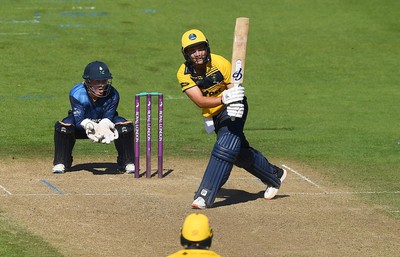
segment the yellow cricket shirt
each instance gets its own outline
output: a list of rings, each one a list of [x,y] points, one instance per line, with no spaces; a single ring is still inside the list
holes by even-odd
[[[188,89],[197,86],[202,92],[203,96],[212,97],[216,97],[221,96],[223,91],[227,89],[226,85],[230,83],[231,77],[231,66],[230,62],[223,57],[215,54],[211,54],[211,61],[207,63],[205,75],[197,75],[194,69],[184,64],[181,65],[177,73],[177,77],[181,87],[182,92],[184,92]],[[219,106],[211,108],[202,108],[202,115],[207,118],[211,118],[211,117],[216,115],[223,110],[224,106],[223,104],[219,105]]]

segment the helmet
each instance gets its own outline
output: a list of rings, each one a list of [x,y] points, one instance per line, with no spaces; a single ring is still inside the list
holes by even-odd
[[[210,248],[213,235],[211,227],[209,225],[209,220],[204,214],[194,213],[187,216],[183,224],[181,232],[181,245],[186,248],[192,244],[197,243],[201,247],[206,248]]]
[[[112,75],[109,70],[109,69],[105,63],[100,61],[96,61],[89,63],[85,68],[84,73],[82,77],[86,80],[99,80],[112,79]]]
[[[93,94],[98,97],[105,97],[109,94],[112,83],[111,78],[112,80],[112,75],[109,70],[109,69],[105,63],[100,61],[95,61],[90,63],[86,66],[83,74],[82,77],[84,80],[84,86]],[[89,82],[94,80],[107,80],[107,83],[103,85],[103,92],[102,94],[98,94],[90,84],[91,83]]]
[[[200,44],[205,44],[207,52],[206,62],[210,61],[210,50],[209,43],[207,39],[203,33],[199,30],[195,29],[192,29],[185,32],[182,37],[181,40],[182,47],[181,50],[184,57],[187,62],[191,63],[191,62],[189,55],[184,51],[189,47],[194,46]]]

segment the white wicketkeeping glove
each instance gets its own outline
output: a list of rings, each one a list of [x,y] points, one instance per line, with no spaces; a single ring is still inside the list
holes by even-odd
[[[117,129],[115,129],[115,124],[108,119],[107,118],[101,120],[98,125],[98,130],[96,130],[96,134],[95,135],[99,140],[102,143],[110,144],[113,141],[119,137],[119,135]]]
[[[245,94],[244,91],[244,87],[242,86],[235,86],[231,88],[224,91],[223,90],[222,97],[222,104],[223,102],[226,106],[227,105],[234,102],[239,102],[243,100]]]
[[[244,111],[244,104],[240,103],[232,103],[227,106],[227,112],[230,117],[237,118],[242,118]]]
[[[81,123],[81,125],[85,130],[88,138],[92,140],[94,142],[99,142],[99,140],[95,135],[98,130],[98,123],[95,122],[89,119],[84,119]]]

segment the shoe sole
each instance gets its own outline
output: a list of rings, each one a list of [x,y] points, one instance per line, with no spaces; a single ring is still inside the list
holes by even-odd
[[[206,209],[206,207],[202,207],[196,204],[192,204],[192,206],[191,204],[192,208],[197,209]]]

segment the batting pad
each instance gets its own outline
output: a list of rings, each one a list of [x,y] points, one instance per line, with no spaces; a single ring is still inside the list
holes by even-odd
[[[241,149],[240,153],[237,157],[235,164],[237,166],[244,169],[261,180],[264,184],[271,185],[276,188],[279,188],[281,183],[280,179],[273,173],[273,167],[268,161],[260,152],[255,149],[250,147],[251,148],[245,148]]]
[[[195,195],[194,199],[200,196],[204,198],[207,206],[211,206],[215,200],[218,191],[228,179],[237,155],[239,154],[241,142],[239,137],[231,133],[225,133],[218,139],[214,146],[208,165],[206,169],[201,183]]]

